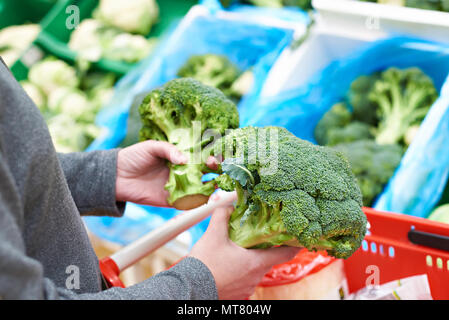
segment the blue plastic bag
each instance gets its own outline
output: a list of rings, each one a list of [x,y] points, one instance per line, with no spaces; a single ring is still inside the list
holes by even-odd
[[[280,53],[291,42],[294,30],[285,28],[277,28],[267,25],[214,15],[205,7],[196,5],[194,14],[188,14],[173,31],[162,39],[152,55],[140,63],[138,67],[121,79],[116,87],[116,92],[110,104],[97,117],[97,124],[106,129],[106,133],[91,144],[87,151],[116,148],[126,135],[128,114],[130,107],[137,96],[147,92],[175,78],[178,68],[193,54],[213,53],[225,55],[242,70],[252,67],[255,80],[252,90],[240,100],[238,107],[242,109],[251,104],[260,91],[269,71]],[[136,239],[143,234],[150,231],[158,223],[174,216],[178,213],[175,209],[165,209],[129,204],[126,209],[124,216],[118,220],[114,218],[86,218],[86,224],[91,231],[101,237],[117,243],[126,244]],[[190,229],[192,244],[201,236],[208,224],[208,218],[206,220]],[[145,211],[147,215],[140,214]]]
[[[283,126],[299,137],[315,143],[314,128],[323,115],[336,103],[340,101],[349,89],[351,82],[361,75],[369,74],[394,66],[400,68],[419,67],[432,78],[436,87],[440,92],[440,97],[433,105],[422,125],[415,139],[408,149],[394,175],[373,207],[379,210],[398,212],[425,218],[440,198],[448,176],[449,162],[449,46],[427,41],[403,37],[396,37],[390,39],[374,42],[346,57],[332,62],[301,87],[258,101],[241,114],[241,125],[254,125],[261,126],[270,125]]]

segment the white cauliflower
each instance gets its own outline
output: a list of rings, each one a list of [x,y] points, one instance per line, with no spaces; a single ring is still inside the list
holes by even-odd
[[[110,0],[100,0],[99,6],[94,13],[94,17],[104,22],[105,24],[117,27],[127,32],[147,35],[150,31],[153,25],[157,22],[159,15],[159,8],[157,2],[154,0],[128,0],[124,1]]]
[[[25,51],[36,38],[41,30],[40,26],[37,24],[27,24],[23,25],[16,25],[7,27],[0,30],[0,54],[5,62],[8,66],[12,66],[15,61],[20,58],[21,54]]]

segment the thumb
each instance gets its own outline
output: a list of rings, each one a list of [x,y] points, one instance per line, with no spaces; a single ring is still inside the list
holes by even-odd
[[[165,159],[174,164],[184,164],[188,162],[187,157],[182,152],[178,150],[176,146],[170,143],[163,141],[147,141],[147,152],[156,157],[160,158]]]

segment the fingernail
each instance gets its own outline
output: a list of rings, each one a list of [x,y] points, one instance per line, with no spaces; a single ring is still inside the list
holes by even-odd
[[[179,153],[176,158],[177,162],[180,164],[184,164],[188,162],[188,160],[187,156],[181,153]]]

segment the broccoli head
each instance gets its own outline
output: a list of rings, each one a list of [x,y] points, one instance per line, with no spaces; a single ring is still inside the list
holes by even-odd
[[[377,80],[369,95],[369,99],[378,104],[378,111],[379,123],[376,135],[376,141],[380,144],[388,144],[403,143],[404,138],[408,129],[412,126],[420,123],[425,117],[431,106],[438,96],[437,91],[431,79],[418,68],[399,69],[392,67],[381,73],[380,80]]]
[[[349,161],[352,170],[357,179],[360,188],[363,196],[363,202],[364,206],[371,206],[374,200],[382,191],[385,185],[393,175],[402,158],[403,152],[403,148],[399,145],[395,144],[387,145],[379,145],[373,140],[360,140],[349,143],[344,143],[334,146],[333,149],[343,154]]]
[[[229,234],[232,241],[245,248],[264,248],[280,245],[304,247],[310,250],[326,250],[330,254],[338,258],[347,258],[360,246],[365,234],[367,221],[362,209],[362,195],[348,162],[343,155],[327,147],[318,146],[298,138],[284,128],[272,127],[261,128],[246,127],[233,130],[215,144],[215,154],[220,153],[224,160],[221,165],[222,174],[216,181],[219,187],[225,190],[236,190],[238,197],[229,225]]]
[[[236,101],[240,99],[242,94],[233,88],[233,84],[237,81],[241,74],[241,72],[225,55],[211,54],[204,54],[202,55],[192,55],[178,71],[177,74],[180,77],[188,77],[196,79],[206,85],[214,87],[220,90],[228,97]]]
[[[185,165],[169,164],[170,172],[168,181],[165,188],[169,192],[168,203],[178,209],[187,210],[205,203],[215,189],[214,182],[202,183],[202,174],[208,170],[204,165],[201,156],[201,148],[208,143],[215,134],[223,135],[227,129],[239,127],[239,117],[236,105],[217,89],[205,85],[196,80],[188,78],[182,78],[169,81],[163,86],[152,91],[145,97],[139,108],[142,125],[140,132],[140,140],[152,140],[167,141],[173,144],[189,158],[189,163]]]
[[[327,145],[329,137],[330,131],[334,129],[344,127],[350,123],[352,119],[351,113],[347,107],[345,103],[338,103],[333,105],[330,110],[325,113],[316,126],[314,131],[314,135],[316,140],[318,144],[323,145]]]

